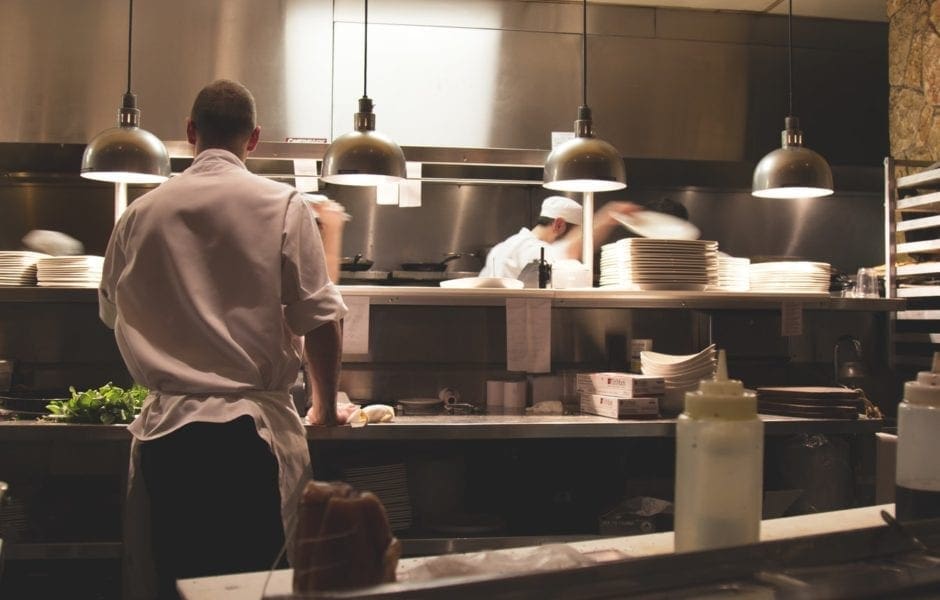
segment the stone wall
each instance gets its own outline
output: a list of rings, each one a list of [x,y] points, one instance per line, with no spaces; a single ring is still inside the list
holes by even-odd
[[[887,0],[887,14],[889,21],[889,80],[890,86],[889,117],[890,153],[897,159],[940,161],[940,0]]]

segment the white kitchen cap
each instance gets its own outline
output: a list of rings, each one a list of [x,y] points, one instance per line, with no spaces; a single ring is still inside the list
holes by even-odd
[[[557,218],[561,218],[568,223],[576,225],[581,225],[583,212],[580,204],[573,200],[563,196],[550,196],[543,201],[540,214],[541,217]]]

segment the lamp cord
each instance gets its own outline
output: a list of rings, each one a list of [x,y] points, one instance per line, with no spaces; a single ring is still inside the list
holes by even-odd
[[[792,45],[792,0],[789,0],[788,19],[788,36],[787,40],[788,50],[788,99],[789,109],[788,116],[793,117],[793,68]]]
[[[364,54],[363,65],[364,69],[363,78],[363,98],[367,97],[367,72],[368,50],[368,0],[364,0]]]
[[[128,38],[128,49],[127,72],[127,94],[131,94],[131,75],[132,71],[131,67],[132,45],[133,15],[133,0],[129,0],[129,15]]]
[[[587,31],[587,0],[583,0],[583,18],[582,41],[582,105],[587,107]]]

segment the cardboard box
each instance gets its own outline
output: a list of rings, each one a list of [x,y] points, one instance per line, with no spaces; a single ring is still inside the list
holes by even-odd
[[[660,376],[643,375],[615,372],[603,372],[601,373],[581,373],[577,374],[576,386],[578,391],[584,393],[595,393],[628,398],[657,396],[665,393],[665,385],[664,378]]]
[[[618,419],[643,418],[655,418],[659,416],[659,399],[654,397],[628,398],[598,394],[583,393],[581,397],[581,412]]]

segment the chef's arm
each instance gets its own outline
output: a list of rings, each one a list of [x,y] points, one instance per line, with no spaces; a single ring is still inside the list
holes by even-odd
[[[327,268],[327,273],[331,281],[335,283],[339,282],[343,231],[349,216],[341,205],[333,201],[328,200],[317,204],[315,208],[316,218],[322,241]]]
[[[311,406],[307,416],[310,423],[315,425],[332,426],[337,424],[336,413],[336,399],[341,368],[342,344],[342,321],[330,321],[305,334],[304,353],[307,371],[312,385],[308,392]]]
[[[630,214],[644,209],[640,206],[630,202],[618,201],[612,201],[605,204],[593,214],[593,238],[594,250],[597,251],[611,236],[615,229],[619,226],[619,222],[614,218],[613,214]],[[564,247],[562,252],[565,258],[581,259],[581,252],[583,235],[581,227],[577,227],[572,233],[564,238]]]

